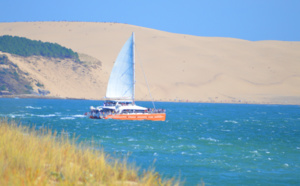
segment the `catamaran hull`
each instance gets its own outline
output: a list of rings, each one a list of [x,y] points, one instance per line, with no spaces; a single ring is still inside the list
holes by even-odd
[[[108,119],[125,120],[144,120],[161,121],[165,121],[166,117],[166,114],[164,113],[157,113],[153,114],[122,114],[108,115],[104,117],[94,116],[90,115],[89,118],[94,119]]]
[[[97,116],[92,116],[92,115],[88,117],[91,119],[104,119],[104,118]]]
[[[154,114],[120,114],[112,115],[108,115],[103,119],[109,119],[126,120],[144,120],[161,121],[165,121],[166,117],[166,114],[164,113],[156,113]]]

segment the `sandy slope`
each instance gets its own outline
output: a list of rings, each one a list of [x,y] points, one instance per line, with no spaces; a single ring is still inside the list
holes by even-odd
[[[17,64],[21,70],[28,74],[29,79],[32,83],[33,89],[38,93],[37,88],[44,89],[35,85],[38,83],[42,83],[46,90],[51,90],[51,96],[66,98],[80,98],[93,99],[99,96],[98,91],[103,89],[104,86],[106,86],[98,72],[101,68],[101,64],[94,64],[86,67],[86,65],[78,64],[68,59],[64,60],[60,59],[51,59],[40,57],[21,57],[0,52],[0,54],[4,54],[8,56],[10,60]]]
[[[181,100],[211,102],[243,102],[300,104],[300,42],[264,41],[253,42],[244,40],[229,38],[213,38],[176,34],[140,27],[125,24],[109,23],[63,22],[29,22],[27,23],[0,23],[0,35],[8,34],[22,36],[32,39],[58,43],[79,52],[93,57],[102,62],[102,66],[95,68],[78,67],[79,70],[72,70],[74,64],[67,62],[46,64],[45,62],[36,60],[27,64],[15,58],[20,68],[29,69],[37,68],[41,70],[31,70],[30,73],[45,84],[46,88],[50,90],[54,96],[95,99],[102,99],[105,95],[106,86],[113,63],[117,56],[119,51],[132,32],[136,34],[136,45],[137,75],[136,98],[149,100],[148,92],[140,68],[141,63],[150,85],[151,93],[155,100],[173,101]]]

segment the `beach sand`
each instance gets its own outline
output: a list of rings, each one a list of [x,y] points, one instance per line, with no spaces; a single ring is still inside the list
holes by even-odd
[[[150,98],[141,68],[142,66],[148,81],[152,96],[157,101],[217,102],[224,103],[245,103],[300,104],[300,42],[274,41],[250,41],[232,38],[210,37],[202,37],[171,33],[127,24],[113,23],[63,22],[19,22],[14,23],[0,23],[0,35],[9,35],[26,37],[31,39],[57,43],[80,53],[82,58],[86,61],[86,65],[76,64],[69,60],[47,59],[39,57],[21,58],[14,56],[8,57],[24,71],[28,73],[32,81],[37,81],[44,84],[46,89],[51,92],[51,96],[87,99],[104,99],[108,80],[114,62],[123,45],[133,32],[135,32],[136,50],[136,100],[150,100]]]

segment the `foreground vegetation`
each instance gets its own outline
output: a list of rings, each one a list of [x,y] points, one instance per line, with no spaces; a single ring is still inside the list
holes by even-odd
[[[140,176],[137,167],[127,165],[126,161],[119,161],[111,158],[100,150],[94,150],[75,143],[75,137],[71,140],[63,135],[58,136],[56,132],[44,129],[38,131],[15,123],[0,119],[0,185],[179,185],[174,179],[168,180],[162,180],[159,174],[153,171],[144,171]]]
[[[56,43],[42,42],[43,41],[31,40],[24,37],[22,37],[5,35],[0,37],[0,51],[1,51],[22,56],[26,57],[35,55],[36,56],[50,57],[59,58],[69,58],[73,59],[78,62],[80,62],[78,54],[72,50],[62,46]]]

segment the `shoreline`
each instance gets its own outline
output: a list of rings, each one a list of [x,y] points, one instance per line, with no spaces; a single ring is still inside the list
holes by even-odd
[[[193,101],[185,100],[187,101],[182,100],[174,101],[165,100],[159,99],[161,100],[154,100],[154,102],[160,102],[179,103],[202,103],[221,104],[238,104],[257,105],[294,105],[299,106],[300,104],[300,103],[282,103],[282,101],[276,102],[254,102],[256,101],[249,102],[245,102],[241,101],[235,102],[234,101],[230,102],[231,101],[228,102],[220,100],[219,102],[217,101]],[[3,98],[30,99],[58,99],[77,100],[84,100],[101,101],[105,101],[102,99],[93,99],[79,98],[65,97],[49,96],[31,95],[24,94],[20,95],[0,95],[0,99]],[[147,102],[151,102],[151,100],[145,100],[135,99],[135,101]]]

